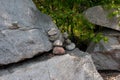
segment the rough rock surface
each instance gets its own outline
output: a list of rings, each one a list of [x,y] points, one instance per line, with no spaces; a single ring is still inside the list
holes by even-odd
[[[91,55],[97,69],[100,70],[115,70],[120,71],[120,50],[110,50],[112,51],[102,52],[95,52],[91,53]]]
[[[43,14],[39,11],[37,9],[32,1],[33,0],[0,0],[0,65],[3,65],[11,63],[17,62],[26,58],[30,58],[39,53],[39,54],[45,52],[46,52],[52,49],[52,45],[48,38],[47,33],[47,31],[51,29],[51,28],[55,28],[57,26],[52,22],[51,18],[44,14]],[[16,29],[15,27],[16,25]],[[15,28],[12,28],[13,27]]]
[[[88,9],[84,12],[85,16],[91,23],[106,27],[111,28],[117,30],[119,30],[120,32],[119,19],[117,17],[113,17],[113,18],[108,17],[108,16],[112,11],[113,10],[110,11],[103,9],[102,6],[96,6]]]
[[[104,34],[102,35],[114,37],[119,37],[120,36],[120,32],[109,28],[102,28],[102,30],[100,32]]]
[[[89,52],[90,53],[97,68],[97,69],[102,70],[119,70],[120,72],[120,45],[119,41],[117,37],[111,37],[113,36],[109,37],[108,38],[108,42],[105,43],[105,42],[101,40],[98,44],[97,42],[97,44],[92,42],[89,46],[87,50],[87,52]]]
[[[35,59],[35,60],[33,59],[25,62],[18,65],[14,65],[9,67],[4,70],[5,69],[0,69],[0,80],[31,80],[103,80],[101,76],[98,73],[95,68],[90,55],[86,53],[82,52],[77,49],[73,50],[75,51],[71,51],[67,52],[70,53],[65,55],[59,56],[55,56],[51,58],[45,59],[41,61],[41,59],[40,57]],[[42,57],[43,59],[43,56]]]
[[[111,73],[101,73],[101,77],[102,76],[104,80],[120,80],[120,72],[113,72]]]
[[[101,51],[99,52],[109,51],[115,49],[120,49],[120,44],[118,38],[111,36],[107,36],[108,40],[109,41],[105,42],[102,40],[98,43],[95,43],[91,42],[86,51],[89,52],[94,52]]]

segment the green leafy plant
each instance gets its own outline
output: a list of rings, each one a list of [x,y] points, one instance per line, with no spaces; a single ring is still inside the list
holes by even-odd
[[[49,15],[53,18],[53,20],[62,32],[68,32],[69,35],[72,40],[76,40],[76,44],[78,44],[84,41],[86,42],[84,43],[91,41],[98,42],[102,39],[106,40],[107,42],[107,38],[105,37],[100,33],[96,34],[94,31],[95,27],[96,26],[92,24],[85,19],[82,14],[84,10],[85,10],[90,7],[98,5],[102,5],[106,6],[106,4],[109,6],[113,7],[113,6],[117,8],[119,10],[118,6],[114,5],[120,2],[119,0],[114,1],[115,0],[37,0],[33,0],[40,11]],[[119,11],[114,14],[119,14]],[[115,2],[113,4],[113,1]]]

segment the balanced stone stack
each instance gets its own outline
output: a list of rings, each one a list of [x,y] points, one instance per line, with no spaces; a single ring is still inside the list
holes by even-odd
[[[67,54],[65,55],[50,57],[52,56],[46,55],[53,49],[53,45],[54,45],[54,49],[59,47],[63,49],[64,51],[64,40],[65,40],[55,24],[53,23],[51,18],[48,16],[42,13],[37,9],[32,1],[34,0],[0,0],[0,80],[103,80],[96,70],[90,55],[79,50],[75,49],[71,51],[66,51]],[[77,54],[82,56],[73,55],[71,54]],[[38,55],[40,54],[46,54],[44,55]],[[49,38],[48,36],[49,33]]]
[[[72,50],[75,49],[75,44],[71,42],[71,40],[68,38],[68,35],[67,32],[64,32],[63,35],[62,34],[60,34],[60,31],[59,32],[57,28],[52,28],[48,32],[49,39],[53,43],[53,54],[65,54],[65,49],[67,50]],[[65,48],[65,49],[64,48]]]
[[[65,40],[65,44],[67,44],[65,46],[66,50],[73,50],[75,48],[75,44],[72,42],[71,41],[68,37],[68,35],[65,31],[65,33],[63,33],[63,36]]]

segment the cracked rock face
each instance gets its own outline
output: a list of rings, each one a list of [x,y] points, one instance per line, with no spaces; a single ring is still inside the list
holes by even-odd
[[[56,28],[56,25],[52,22],[51,18],[44,14],[43,14],[39,11],[37,9],[32,1],[33,0],[1,0],[0,3],[0,65],[4,65],[20,61],[21,60],[23,60],[27,58],[30,58],[36,55],[41,53],[50,51],[52,48],[52,44],[49,40],[48,38],[47,31],[51,29],[52,28]]]
[[[114,36],[108,36],[110,37],[106,36],[108,37],[108,42],[106,43],[102,40],[98,43],[97,44],[92,42],[90,44],[86,51],[90,53],[92,57],[97,69],[100,70],[115,70],[120,71],[120,44],[118,38]],[[112,34],[114,34],[113,32]]]
[[[41,61],[41,58],[36,59],[29,61],[23,63],[18,65],[19,66],[15,65],[10,66],[12,67],[9,66],[8,68],[4,69],[0,69],[0,80],[9,80],[7,79],[12,80],[103,80],[102,78],[96,70],[91,58],[91,56],[85,53],[80,51],[77,49],[73,50],[75,51],[71,51],[67,52],[70,53],[65,55],[59,56],[55,56],[51,58],[47,59],[43,61]]]

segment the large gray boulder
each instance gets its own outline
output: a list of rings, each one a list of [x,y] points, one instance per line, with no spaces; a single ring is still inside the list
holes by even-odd
[[[120,43],[118,38],[114,36],[107,36],[108,38],[108,42],[104,42],[102,39],[99,43],[95,43],[91,42],[86,51],[86,52],[90,53],[95,64],[98,70],[119,70],[120,72]],[[117,34],[112,34],[115,35]],[[109,33],[108,35],[110,35]]]
[[[52,22],[51,18],[44,14],[43,14],[39,11],[37,9],[32,1],[33,0],[0,0],[0,65],[4,65],[20,61],[20,60],[24,60],[26,58],[30,58],[38,54],[42,54],[41,53],[50,51],[52,49],[52,45],[48,38],[47,33],[47,31],[51,29],[52,28],[56,28],[56,25]]]
[[[90,53],[94,62],[95,66],[96,66],[97,70],[113,70],[120,71],[120,50],[110,50],[112,51],[100,52],[94,52]]]
[[[27,61],[26,62],[15,65],[9,66],[9,67],[4,69],[0,69],[0,80],[31,80],[103,80],[102,78],[96,70],[91,58],[91,56],[89,54],[82,52],[77,49],[73,50],[75,51],[71,51],[67,52],[70,53],[65,55],[59,56],[53,56],[55,57],[44,59],[46,58],[42,56],[42,58],[38,58]],[[43,61],[42,59],[43,57]]]
[[[114,16],[115,17],[109,17],[109,15],[114,11],[112,10],[108,10],[101,7],[103,6],[96,6],[92,7],[88,9],[84,12],[85,17],[92,23],[98,25],[113,29],[120,31],[119,21],[118,17]]]

